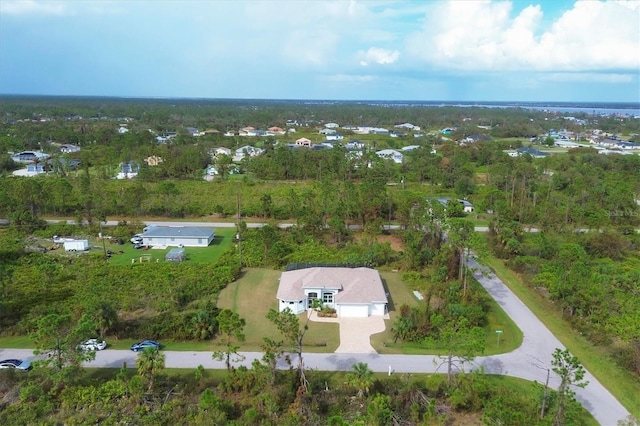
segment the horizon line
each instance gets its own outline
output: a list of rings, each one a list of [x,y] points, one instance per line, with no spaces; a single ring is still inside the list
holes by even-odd
[[[96,99],[152,100],[186,100],[209,101],[261,101],[294,102],[319,102],[346,103],[350,102],[357,103],[423,103],[453,105],[458,104],[472,105],[476,104],[480,105],[503,104],[536,104],[549,105],[553,104],[572,105],[582,104],[595,105],[627,105],[640,108],[640,101],[636,102],[632,101],[569,101],[547,100],[542,101],[520,100],[438,100],[399,99],[395,100],[379,99],[341,99],[319,98],[253,98],[205,97],[173,96],[133,96],[111,95],[63,95],[41,94],[0,93],[0,97],[63,98]]]

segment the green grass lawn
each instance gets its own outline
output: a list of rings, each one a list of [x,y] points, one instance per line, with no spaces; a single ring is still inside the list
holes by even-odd
[[[239,314],[246,321],[245,334],[245,340],[241,345],[241,351],[260,351],[264,336],[279,340],[281,335],[274,325],[266,317],[267,311],[278,308],[276,294],[281,271],[254,268],[245,270],[241,278],[227,286],[220,294],[218,301],[218,307],[231,309]],[[337,323],[319,323],[310,321],[308,324],[309,328],[305,336],[305,351],[312,352],[334,352],[339,345],[339,328]],[[306,323],[306,314],[300,314],[300,324]],[[217,347],[215,340],[213,344]]]
[[[118,265],[131,264],[148,260],[152,262],[164,262],[166,254],[174,247],[168,247],[164,249],[151,249],[147,250],[135,249],[131,243],[127,242],[122,245],[105,243],[105,248],[115,253],[109,260],[110,264]],[[216,228],[214,241],[207,247],[184,247],[188,258],[187,262],[202,263],[207,263],[214,262],[226,249],[232,245],[232,239],[235,233],[235,228]],[[103,248],[100,241],[94,240],[89,242],[93,252],[102,253]],[[119,251],[123,251],[120,255]]]
[[[517,274],[507,268],[502,261],[487,255],[483,260],[496,274],[531,310],[549,329],[611,393],[635,416],[640,418],[640,382],[629,373],[612,362],[606,352],[591,343],[574,330],[561,316],[547,300],[524,284]]]

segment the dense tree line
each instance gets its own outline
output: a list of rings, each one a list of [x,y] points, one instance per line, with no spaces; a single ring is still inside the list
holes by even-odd
[[[143,425],[174,424],[300,425],[323,425],[454,424],[471,420],[489,424],[518,424],[547,425],[558,415],[558,394],[553,390],[545,392],[540,386],[521,387],[477,373],[461,375],[454,388],[437,375],[417,379],[408,375],[397,375],[382,378],[373,376],[365,363],[355,364],[351,373],[342,374],[308,371],[309,392],[298,393],[298,379],[295,370],[277,372],[274,379],[265,362],[256,362],[250,368],[240,367],[221,376],[201,368],[178,375],[164,373],[162,353],[141,353],[135,370],[122,367],[119,373],[97,379],[89,374],[78,374],[62,388],[56,387],[47,375],[34,371],[28,379],[12,372],[1,371],[0,392],[6,404],[0,412],[0,422],[7,425],[22,424],[138,424]],[[563,403],[562,424],[582,424],[588,417],[575,401],[568,398]],[[546,411],[542,417],[539,412],[544,400]]]

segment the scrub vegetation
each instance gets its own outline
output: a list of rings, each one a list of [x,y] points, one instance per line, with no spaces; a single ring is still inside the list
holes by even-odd
[[[594,422],[565,389],[544,391],[543,386],[478,373],[380,377],[358,362],[348,375],[308,371],[293,365],[289,371],[274,371],[273,362],[285,343],[299,351],[331,350],[339,344],[336,324],[306,325],[303,317],[280,317],[273,313],[275,277],[290,263],[314,263],[369,266],[381,271],[392,300],[387,330],[371,340],[381,353],[437,353],[450,374],[455,363],[516,347],[523,336],[473,278],[464,258],[471,252],[519,281],[519,297],[541,299],[567,333],[579,333],[591,358],[587,367],[637,416],[640,412],[637,403],[619,393],[638,390],[640,336],[640,234],[640,157],[636,155],[601,155],[591,148],[579,148],[541,158],[510,156],[503,151],[537,143],[544,150],[551,130],[564,129],[580,141],[594,129],[637,139],[640,120],[584,117],[580,122],[543,112],[516,109],[392,107],[357,105],[309,105],[236,102],[42,99],[4,98],[0,108],[0,151],[42,150],[56,154],[49,173],[27,178],[9,176],[18,166],[5,157],[0,163],[0,259],[0,346],[27,346],[55,356],[25,376],[2,371],[0,424],[160,424],[177,423],[204,424],[549,424],[561,418],[567,424],[590,424]],[[143,352],[136,371],[100,373],[85,370],[76,346],[91,334],[104,337],[116,347],[141,338],[161,339],[171,349],[205,348],[228,363],[228,371],[166,372],[162,352]],[[150,219],[234,222],[236,227],[219,231],[216,243],[206,248],[187,248],[188,260],[178,263],[140,260],[147,251],[133,249],[127,241]],[[324,149],[292,148],[288,145],[303,135],[318,144],[325,138],[317,132],[329,122],[392,128],[408,121],[422,128],[398,135],[345,133],[345,143]],[[78,255],[53,249],[52,235],[89,237],[92,250]],[[232,162],[230,156],[211,156],[210,150],[219,146],[234,149],[249,143],[265,150],[261,155]],[[222,135],[246,126],[286,128],[286,134],[257,138]],[[231,361],[241,350],[261,350],[272,356],[247,368],[232,368]],[[376,150],[417,145],[400,164],[376,155]],[[138,162],[140,169],[136,179],[114,179],[122,162]],[[607,363],[615,364],[617,386],[596,366]],[[356,139],[364,146],[359,155],[350,154],[346,141]],[[78,153],[58,153],[61,143],[78,145]],[[186,131],[187,126],[210,130],[197,138]],[[47,225],[49,218],[66,218],[75,224]],[[217,169],[212,181],[203,180],[207,164]],[[466,213],[457,198],[472,202],[475,211]],[[142,161],[152,156],[163,159],[156,167]],[[489,225],[486,236],[475,231],[473,225]],[[268,224],[260,228],[247,228],[249,221]],[[564,353],[577,372],[579,361]],[[104,220],[118,221],[118,226],[104,227]],[[503,330],[501,343],[496,342],[496,328]],[[157,136],[173,136],[159,144]]]

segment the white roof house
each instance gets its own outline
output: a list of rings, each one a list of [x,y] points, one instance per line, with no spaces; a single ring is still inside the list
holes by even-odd
[[[215,232],[214,228],[193,226],[149,226],[146,231],[142,233],[143,245],[148,246],[207,247],[215,239]]]
[[[386,149],[378,151],[375,153],[380,157],[384,159],[390,159],[399,164],[403,162],[404,157],[402,153],[396,150],[392,149]]]
[[[289,309],[296,314],[302,313],[311,307],[313,299],[319,299],[324,305],[335,309],[338,315],[344,317],[367,317],[373,315],[387,315],[387,296],[379,274],[376,270],[364,267],[355,268],[343,267],[312,267],[282,272],[276,297],[279,301],[279,312]]]
[[[463,206],[463,211],[466,213],[470,213],[474,211],[474,207],[472,203],[471,204],[468,200],[460,199],[456,199],[454,200],[448,197],[439,197],[435,199],[441,204],[446,207],[447,206],[449,202],[457,202]]]
[[[37,161],[44,161],[51,157],[50,155],[39,151],[24,151],[11,155],[12,161],[20,163],[31,163]]]

